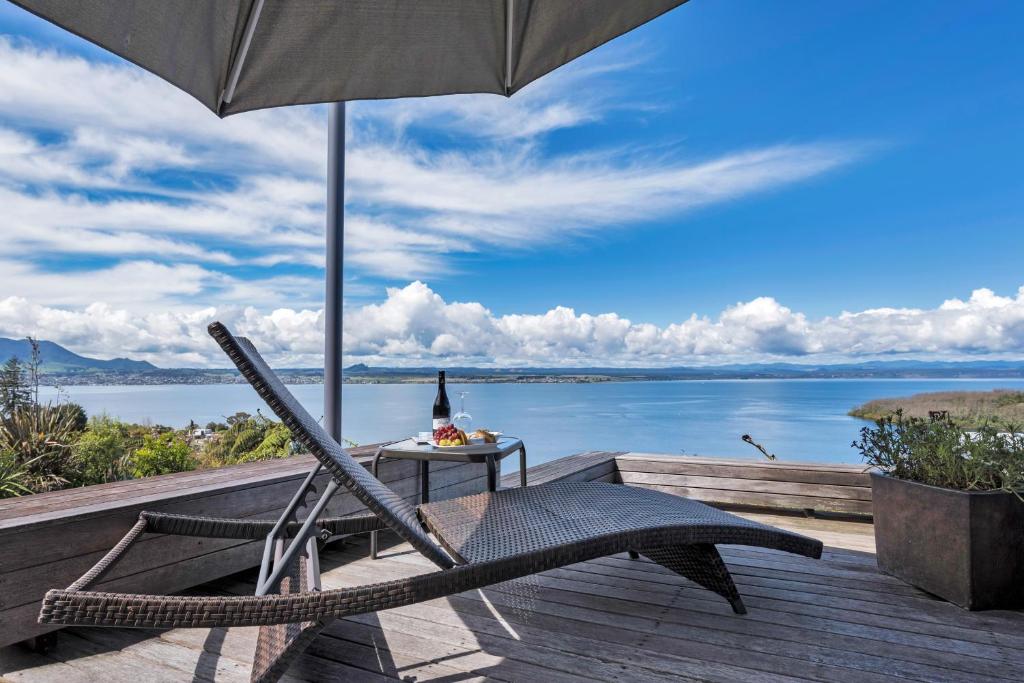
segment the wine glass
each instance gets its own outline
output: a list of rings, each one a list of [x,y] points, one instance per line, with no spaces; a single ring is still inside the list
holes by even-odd
[[[460,407],[459,411],[452,419],[454,426],[468,434],[471,433],[472,417],[465,409],[465,397],[470,393],[467,391],[459,391],[460,403]]]

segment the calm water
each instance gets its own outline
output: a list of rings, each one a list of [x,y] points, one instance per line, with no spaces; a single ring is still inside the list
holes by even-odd
[[[474,417],[474,425],[503,431],[525,439],[531,465],[582,450],[622,450],[746,457],[761,457],[739,437],[747,432],[782,459],[843,462],[858,462],[858,455],[849,445],[865,422],[846,416],[847,410],[867,400],[930,391],[1011,388],[1024,390],[1024,380],[737,380],[579,384],[448,384],[453,410],[457,410],[459,389],[469,390],[466,407]],[[191,420],[201,425],[238,411],[269,411],[247,385],[171,385],[163,386],[72,386],[65,391],[91,414],[104,412],[128,421],[184,426]],[[346,385],[343,392],[344,437],[362,443],[400,438],[428,428],[435,387],[428,385]],[[322,385],[291,386],[298,398],[316,418],[322,414]],[[511,458],[504,467],[515,467]]]

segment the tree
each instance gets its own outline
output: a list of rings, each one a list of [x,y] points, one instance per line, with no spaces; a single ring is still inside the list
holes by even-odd
[[[12,356],[0,369],[0,412],[6,416],[10,416],[19,410],[31,405],[31,393],[24,366],[18,358]]]
[[[39,405],[40,385],[41,352],[38,340],[30,336],[26,337],[31,349],[31,357],[27,368],[28,380],[28,384],[30,392],[30,400],[33,405]]]
[[[132,458],[132,476],[138,478],[169,473],[193,470],[197,463],[188,444],[173,432],[165,432],[157,435],[147,435],[144,439],[143,445],[137,450]]]

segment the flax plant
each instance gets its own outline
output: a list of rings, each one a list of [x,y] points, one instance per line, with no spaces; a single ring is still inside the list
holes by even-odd
[[[11,451],[0,451],[0,499],[20,496],[34,493],[31,487],[32,478],[28,468],[32,463],[19,463]]]
[[[54,406],[32,405],[0,418],[0,449],[10,453],[14,464],[27,472],[30,487],[36,492],[61,488],[68,483],[75,466],[72,456],[72,444],[77,435],[75,428],[75,416]]]

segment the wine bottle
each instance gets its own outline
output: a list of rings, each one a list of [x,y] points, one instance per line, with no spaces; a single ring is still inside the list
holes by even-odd
[[[450,423],[450,417],[451,413],[449,400],[447,396],[445,385],[445,371],[438,371],[438,389],[433,406],[433,431]]]

